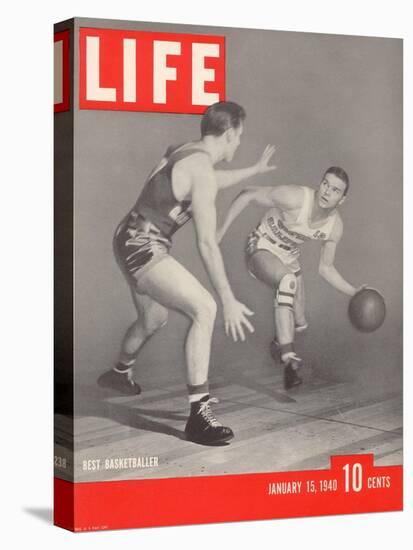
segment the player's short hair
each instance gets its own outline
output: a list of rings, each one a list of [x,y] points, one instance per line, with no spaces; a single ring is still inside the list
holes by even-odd
[[[207,135],[218,136],[222,135],[227,130],[230,128],[238,128],[246,117],[246,113],[243,107],[234,102],[223,101],[221,102],[215,103],[208,107],[203,116],[201,122],[201,136],[203,137]]]
[[[332,174],[339,178],[340,179],[345,183],[345,189],[343,195],[344,196],[346,195],[349,189],[350,185],[350,181],[348,175],[345,170],[340,167],[334,166],[332,166],[325,171],[323,178],[328,174]]]

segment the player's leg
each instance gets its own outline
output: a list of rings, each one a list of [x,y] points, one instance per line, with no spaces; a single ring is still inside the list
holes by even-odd
[[[112,370],[102,375],[98,380],[99,385],[103,387],[110,387],[126,395],[140,394],[141,389],[138,383],[134,380],[133,371],[139,353],[142,347],[153,334],[160,328],[166,324],[168,316],[167,309],[148,296],[139,294],[131,285],[130,288],[131,294],[137,313],[137,318],[129,327],[123,339],[119,356],[117,363]]]
[[[274,299],[275,337],[276,344],[273,343],[271,349],[277,348],[284,366],[284,379],[285,387],[288,389],[302,382],[300,377],[296,374],[302,360],[296,355],[294,348],[294,329],[295,325],[294,314],[294,303],[297,290],[297,279],[291,269],[287,266],[276,256],[270,252],[265,250],[258,250],[248,258],[248,267],[250,271],[256,278],[272,288],[275,294]]]
[[[307,329],[308,325],[305,315],[305,295],[303,275],[299,269],[295,274],[297,281],[297,290],[294,303],[294,309],[295,331],[299,333]]]
[[[137,314],[137,318],[130,326],[126,332],[122,342],[117,368],[122,371],[134,366],[136,359],[141,348],[154,333],[167,323],[168,315],[168,310],[164,307],[148,296],[139,294],[131,287],[131,293]]]
[[[215,419],[210,408],[210,402],[208,382],[208,375],[212,336],[216,314],[216,305],[214,300],[207,290],[199,283],[197,279],[173,258],[169,257],[163,261],[153,266],[139,281],[139,290],[167,308],[182,312],[190,319],[191,323],[185,341],[185,350],[187,374],[187,383],[191,413],[185,430],[189,439],[203,443],[213,443],[227,441],[233,437],[232,429],[223,426]]]
[[[250,258],[248,262],[248,267],[251,273],[259,280],[264,283],[272,289],[274,293],[274,310],[276,334],[279,345],[289,344],[293,342],[294,338],[294,317],[293,313],[294,291],[296,284],[295,276],[292,272],[278,257],[266,250],[257,250]]]
[[[132,287],[130,287],[131,295],[137,314],[137,319],[130,326],[126,332],[122,342],[118,361],[113,371],[121,375],[117,377],[119,384],[126,390],[122,393],[140,393],[140,387],[134,379],[133,372],[140,351],[144,344],[162,327],[167,324],[168,314],[168,310],[164,307],[148,296],[140,294]],[[139,390],[134,392],[133,389]]]
[[[135,306],[137,317],[127,330],[122,342],[120,353],[114,369],[103,375],[97,381],[102,386],[108,386],[118,390],[127,395],[140,393],[140,386],[133,381],[132,373],[139,351],[146,341],[162,326],[167,323],[167,309],[150,297],[139,292],[139,279],[146,270],[150,270],[155,264],[169,257],[167,244],[145,228],[139,231],[133,226],[131,228],[125,220],[120,223],[115,232],[113,243],[113,250],[117,263],[129,286],[133,302]]]
[[[205,382],[208,376],[210,350],[212,335],[216,313],[216,305],[214,300],[207,290],[201,285],[195,277],[173,258],[169,258],[156,265],[142,277],[139,283],[139,290],[169,309],[178,310],[190,318],[191,324],[186,339],[185,348],[186,356],[188,384],[193,385],[199,385]]]

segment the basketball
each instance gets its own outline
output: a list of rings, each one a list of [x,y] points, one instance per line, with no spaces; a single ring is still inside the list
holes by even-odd
[[[383,323],[385,318],[386,310],[384,299],[379,292],[371,288],[364,288],[355,294],[351,299],[349,303],[348,313],[352,325],[358,330],[362,332],[372,332],[378,329]]]

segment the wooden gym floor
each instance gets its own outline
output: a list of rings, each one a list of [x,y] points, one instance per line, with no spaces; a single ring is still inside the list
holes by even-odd
[[[211,394],[221,401],[212,408],[219,421],[233,429],[236,437],[229,443],[221,446],[209,447],[186,441],[183,432],[188,412],[186,386],[182,383],[173,385],[158,383],[146,384],[144,393],[137,397],[116,397],[96,387],[81,387],[76,394],[78,408],[75,420],[75,438],[76,446],[75,481],[86,481],[231,474],[255,472],[286,471],[328,468],[331,454],[375,453],[375,465],[402,464],[402,404],[400,395],[388,395],[379,399],[361,397],[356,386],[349,382],[341,382],[322,379],[308,373],[303,386],[286,393],[282,386],[281,369],[273,367],[264,371],[240,371],[235,381],[224,376],[211,376]],[[145,457],[158,456],[158,466],[150,468],[93,471],[83,469],[84,461],[99,459]],[[56,418],[57,442],[55,453],[73,460],[67,449],[71,442],[69,418],[58,414]],[[59,471],[59,477],[65,477],[65,473]]]

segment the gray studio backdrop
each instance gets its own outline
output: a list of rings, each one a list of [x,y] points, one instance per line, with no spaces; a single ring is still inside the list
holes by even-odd
[[[227,98],[243,105],[247,112],[244,137],[231,167],[243,167],[254,163],[268,142],[277,145],[277,171],[248,181],[247,185],[294,184],[316,186],[325,168],[337,164],[349,171],[351,191],[341,210],[345,229],[335,262],[340,272],[355,285],[367,283],[381,290],[387,302],[387,319],[379,331],[369,335],[357,333],[349,323],[346,312],[348,299],[328,286],[317,274],[319,247],[315,242],[304,247],[302,259],[307,296],[309,332],[298,339],[298,350],[315,374],[332,379],[354,380],[361,393],[375,397],[400,389],[402,357],[402,44],[401,40],[188,26],[76,19],[77,26],[138,29],[219,34],[226,36]],[[169,145],[198,137],[200,116],[145,113],[78,110],[77,84],[77,46],[75,42],[75,156],[75,354],[76,382],[82,386],[93,384],[100,373],[111,367],[116,359],[122,335],[135,316],[129,292],[114,259],[111,245],[114,228],[135,202],[147,175]],[[245,238],[263,211],[251,207],[232,225],[222,244],[226,268],[236,296],[254,310],[255,333],[244,343],[234,344],[224,336],[221,314],[216,323],[210,372],[236,381],[237,373],[269,369],[268,344],[273,332],[271,292],[246,273],[243,252]],[[152,339],[141,354],[139,379],[144,387],[184,382],[183,339],[188,321],[175,312],[170,314],[169,324]],[[207,286],[211,288],[197,251],[192,224],[188,223],[174,238],[173,255]],[[236,188],[220,193],[218,201],[219,222],[237,192]]]

